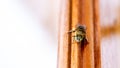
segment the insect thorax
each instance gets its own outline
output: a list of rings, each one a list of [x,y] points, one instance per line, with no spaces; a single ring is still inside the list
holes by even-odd
[[[77,41],[75,42],[81,42],[85,37],[85,33],[81,31],[76,31],[75,34],[75,38],[73,38]]]

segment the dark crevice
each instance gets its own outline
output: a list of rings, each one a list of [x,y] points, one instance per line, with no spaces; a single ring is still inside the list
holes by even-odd
[[[72,35],[73,34],[69,33],[68,42],[69,43],[68,46],[68,57],[69,55],[68,60],[68,68],[71,68],[71,47],[72,37],[71,39]],[[69,2],[69,30],[73,29],[72,28],[72,0],[68,0]]]

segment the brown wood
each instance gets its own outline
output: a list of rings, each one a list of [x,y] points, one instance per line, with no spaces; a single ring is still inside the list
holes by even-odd
[[[84,47],[83,56],[83,68],[94,68],[94,46],[93,33],[93,5],[92,7],[93,1],[91,0],[82,0],[82,24],[83,22],[86,26],[87,30],[86,31],[87,35],[86,35],[88,39],[89,44]]]
[[[73,43],[72,46],[71,53],[72,51],[71,56],[71,68],[94,68],[94,52],[93,48],[94,50],[93,43],[94,45],[93,40],[93,17],[92,19],[93,13],[92,0],[72,0],[72,28],[74,29],[75,27],[78,23],[82,25],[85,25],[87,28],[87,32],[86,30],[88,40],[89,42],[89,44],[87,45],[82,44],[82,46],[80,43],[76,44],[78,43]]]
[[[100,47],[100,34],[99,36],[100,31],[99,22],[99,14],[97,6],[98,1],[92,0],[62,0],[62,4],[61,8],[62,10],[60,14],[61,18],[60,19],[59,41],[58,54],[58,68],[101,68]],[[88,44],[79,43],[73,42],[72,36],[75,34],[68,33],[69,30],[74,29],[75,29],[77,24],[85,25],[87,29],[86,30],[86,36],[88,40]],[[97,29],[97,33],[96,31]],[[95,6],[97,7],[94,7]]]
[[[77,43],[73,41],[71,44],[71,68],[82,68],[82,60],[81,49],[80,44],[77,44]],[[72,0],[72,5],[71,3],[72,7],[72,29],[75,29],[77,24],[80,22],[79,17],[79,7],[77,6],[80,6],[79,1],[80,0]],[[72,36],[74,35],[73,33]],[[73,38],[72,40],[74,40]]]
[[[58,43],[58,66],[57,64],[58,67],[56,68],[70,68],[71,56],[71,38],[69,33],[68,35],[68,31],[69,31],[71,26],[70,25],[70,4],[69,0],[61,0],[61,6],[60,10],[61,8],[60,15],[61,17],[60,18],[59,31],[58,35],[59,34],[58,38],[59,36]]]
[[[99,8],[99,0],[93,0],[93,17],[94,31],[94,56],[95,62],[94,60],[95,64],[95,68],[101,68],[101,52],[100,39],[101,35],[100,28],[100,21]]]

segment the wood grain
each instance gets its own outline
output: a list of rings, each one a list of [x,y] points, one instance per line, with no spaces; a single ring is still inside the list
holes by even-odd
[[[101,38],[100,25],[100,17],[99,8],[100,10],[99,4],[99,0],[93,0],[93,17],[94,31],[94,56],[95,62],[94,60],[95,64],[95,68],[101,68],[101,47],[100,45],[101,41],[100,43]]]
[[[101,68],[100,63],[101,65],[100,48],[100,37],[99,32],[100,34],[99,19],[99,14],[97,6],[98,1],[92,0],[67,0],[65,1],[61,0],[63,1],[62,6],[62,10],[60,14],[61,18],[60,19],[60,24],[59,39],[58,56],[58,68]],[[75,29],[77,24],[85,25],[87,29],[86,30],[86,36],[88,40],[88,44],[80,43],[73,42],[72,36],[75,34],[71,33],[73,34],[66,33],[70,30],[73,29]],[[96,31],[97,30],[99,31]]]
[[[86,35],[88,39],[89,44],[84,47],[83,56],[83,68],[94,68],[94,44],[93,33],[94,35],[93,28],[93,5],[92,7],[93,1],[91,0],[82,0],[82,21],[86,26],[87,30],[86,31],[87,35]]]
[[[82,68],[82,60],[81,49],[80,45],[81,47],[80,43],[77,43],[74,41],[71,43],[71,68]],[[72,29],[75,29],[77,24],[82,20],[79,20],[79,9],[80,3],[79,5],[79,0],[72,0],[72,5],[71,3],[72,7],[72,17],[71,15],[72,19]],[[73,33],[72,36],[74,35]],[[73,40],[75,39],[71,39]]]
[[[93,14],[92,0],[72,0],[72,28],[74,29],[77,24],[85,25],[87,28],[87,32],[86,30],[87,36],[89,43],[90,44],[86,45],[80,43],[76,43],[72,44],[71,55],[71,68],[94,68],[94,49],[93,45],[94,47],[93,38],[93,16],[92,18]]]
[[[58,67],[56,68],[70,68],[71,56],[71,38],[69,33],[68,35],[68,31],[69,31],[71,26],[70,25],[70,2],[67,0],[61,0],[61,6],[60,10],[61,8],[60,15],[60,20],[58,38],[59,38],[58,41],[58,66],[57,64]]]

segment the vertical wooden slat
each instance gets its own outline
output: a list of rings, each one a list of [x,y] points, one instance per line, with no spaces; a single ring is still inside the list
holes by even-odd
[[[92,0],[82,0],[82,21],[86,26],[87,30],[86,31],[87,35],[86,35],[88,39],[89,44],[84,47],[83,56],[83,68],[94,68],[94,46],[93,33],[94,35],[93,28],[93,8],[92,4],[93,4]]]
[[[95,58],[94,56],[95,62],[95,68],[101,68],[101,52],[100,47],[101,49],[100,44],[100,34],[101,36],[100,29],[100,21],[99,8],[99,0],[93,0],[93,16],[94,22],[93,20],[94,28],[94,54]]]
[[[81,49],[80,44],[75,42],[76,41],[74,41],[70,44],[72,45],[71,48],[71,68],[82,68],[82,63],[81,60],[82,62],[81,53]],[[80,22],[79,17],[79,9],[80,5],[79,4],[79,0],[72,0],[72,5],[71,3],[72,7],[72,29],[75,29],[77,24]],[[73,33],[72,36],[74,35]],[[73,40],[75,39],[71,39]]]
[[[62,7],[61,5],[62,10],[60,14],[61,17],[60,22],[59,29],[60,27],[59,34],[59,39],[58,56],[58,68],[100,68],[100,61],[101,63],[100,59],[100,35],[98,35],[100,30],[99,24],[96,24],[99,23],[98,11],[97,1],[93,0],[61,0],[63,1],[62,3]],[[86,30],[86,36],[88,40],[88,44],[87,45],[80,43],[73,42],[72,35],[75,35],[73,34],[68,33],[69,30],[76,28],[77,23],[78,24],[85,25],[87,29]],[[97,30],[98,30],[98,32],[94,32]],[[99,40],[95,40],[98,38],[99,38]],[[93,6],[97,6],[97,7],[93,7]],[[94,37],[97,36],[99,37]],[[97,23],[95,23],[96,21]],[[94,49],[95,47],[95,51]],[[97,58],[98,56],[99,58]]]
[[[69,33],[68,35],[68,31],[69,31],[71,26],[70,25],[70,1],[68,0],[61,0],[61,5],[60,18],[59,31],[58,35],[59,34],[58,38],[59,36],[58,45],[58,66],[57,64],[58,67],[56,68],[70,68],[71,56],[71,38]]]
[[[93,6],[92,2],[93,4],[92,0],[72,0],[72,26],[73,30],[75,27],[75,25],[79,24],[78,23],[82,25],[85,25],[87,27],[87,31],[86,31],[89,44],[87,45],[82,44],[78,43],[73,43],[72,46],[71,53],[72,51],[71,57],[72,61],[71,59],[71,68],[94,68],[94,42],[93,37],[94,39],[93,33],[94,35],[93,28],[93,8],[92,4]]]

